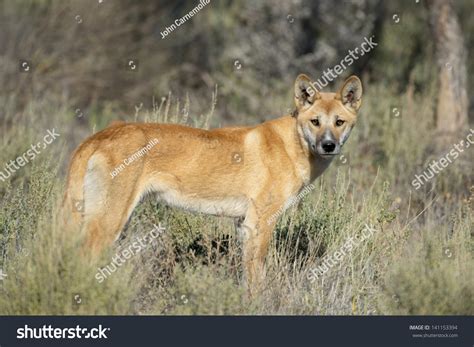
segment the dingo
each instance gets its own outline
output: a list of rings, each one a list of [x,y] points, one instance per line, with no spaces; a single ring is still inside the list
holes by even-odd
[[[362,86],[358,77],[350,76],[337,93],[321,93],[316,91],[307,75],[298,75],[294,87],[296,109],[292,114],[251,127],[235,127],[206,130],[173,124],[131,123],[118,122],[86,139],[75,151],[70,165],[63,207],[73,214],[65,219],[81,226],[85,233],[88,247],[98,252],[116,240],[137,204],[146,194],[153,193],[167,204],[193,211],[236,218],[242,234],[244,273],[250,291],[264,279],[264,263],[268,247],[276,221],[271,217],[295,195],[320,175],[340,151],[354,126],[361,103]]]

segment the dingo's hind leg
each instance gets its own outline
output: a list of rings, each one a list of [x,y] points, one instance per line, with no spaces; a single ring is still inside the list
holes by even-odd
[[[84,229],[87,246],[95,253],[99,252],[105,247],[111,244],[117,239],[130,216],[140,199],[141,195],[137,185],[138,178],[133,178],[133,182],[130,175],[120,174],[114,178],[110,175],[109,166],[100,154],[95,154],[89,159],[85,176],[83,189],[84,193]]]

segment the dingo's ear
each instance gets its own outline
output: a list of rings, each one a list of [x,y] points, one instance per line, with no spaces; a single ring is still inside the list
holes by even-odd
[[[336,96],[337,99],[341,100],[344,106],[353,112],[357,112],[361,105],[362,88],[362,84],[360,80],[357,76],[353,75],[346,80]]]
[[[294,89],[294,93],[295,93],[294,97],[297,110],[298,111],[306,109],[312,105],[316,99],[318,99],[320,96],[317,90],[314,88],[310,79],[306,74],[300,74],[297,78],[295,82]]]

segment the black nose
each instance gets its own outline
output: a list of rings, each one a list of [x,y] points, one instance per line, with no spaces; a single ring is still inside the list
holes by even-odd
[[[336,147],[336,145],[333,141],[329,140],[322,142],[322,147],[325,152],[329,153],[333,152]]]

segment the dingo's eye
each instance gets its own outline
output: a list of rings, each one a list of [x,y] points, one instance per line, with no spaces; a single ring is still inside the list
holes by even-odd
[[[319,127],[320,125],[319,119],[312,119],[311,122],[313,125]]]
[[[336,122],[336,126],[340,127],[341,126],[345,123],[345,121],[340,119],[339,118]]]

